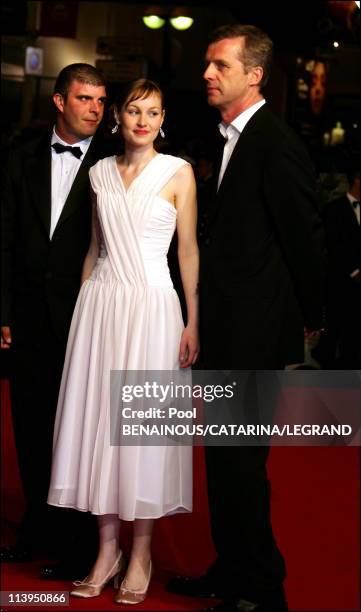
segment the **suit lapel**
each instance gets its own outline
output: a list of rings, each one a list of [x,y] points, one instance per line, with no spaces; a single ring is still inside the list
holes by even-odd
[[[258,131],[259,121],[267,105],[263,105],[251,118],[247,123],[239,137],[228,163],[218,190],[214,195],[214,199],[212,207],[212,213],[210,216],[210,222],[213,222],[218,214],[221,204],[223,194],[227,188],[227,185],[234,174],[238,176],[240,167],[240,161],[242,157],[247,155],[248,147],[251,146],[251,141],[253,138],[254,133]],[[220,161],[216,176],[215,188],[217,188],[217,184],[222,158],[222,152],[221,154]]]
[[[222,162],[224,146],[226,142],[225,138],[223,137],[219,131],[218,131],[216,140],[215,145],[215,151],[216,153],[215,158],[214,175],[216,179],[216,184],[217,184]]]
[[[34,206],[38,214],[48,238],[50,231],[51,207],[51,159],[50,140],[51,136],[47,134],[46,138],[42,138],[34,150],[34,153],[26,160],[24,168],[25,178],[30,196]]]
[[[225,140],[218,131],[215,146],[215,160],[213,172],[211,179],[212,183],[212,188],[210,191],[210,201],[208,205],[208,211],[209,221],[211,221],[217,209],[219,202],[217,195],[217,191],[218,179],[223,157],[223,151]]]
[[[229,160],[220,185],[218,191],[217,190],[219,172],[222,160],[222,152],[221,155],[219,166],[215,175],[214,190],[214,195],[210,209],[209,222],[213,223],[218,215],[219,212],[222,205],[223,194],[226,192],[227,186],[233,173],[239,173],[239,165],[238,160],[240,156],[245,154],[243,131],[239,137],[236,145]]]
[[[55,229],[53,234],[55,235],[61,225],[76,211],[77,207],[81,205],[82,201],[82,195],[88,189],[90,189],[89,184],[89,169],[97,160],[95,139],[94,137],[81,164],[75,178]],[[90,190],[89,192],[89,199],[90,197]]]

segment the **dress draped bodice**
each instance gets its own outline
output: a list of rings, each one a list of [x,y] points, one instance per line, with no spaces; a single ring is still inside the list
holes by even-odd
[[[176,209],[170,202],[159,196],[162,189],[180,167],[186,163],[184,160],[169,155],[157,154],[148,163],[142,171],[132,182],[126,191],[114,157],[104,159],[91,169],[90,174],[91,183],[97,198],[97,212],[102,234],[101,256],[91,278],[106,281],[115,279],[126,285],[145,285],[167,287],[172,286],[167,260],[167,254],[171,240],[175,230],[177,213]]]

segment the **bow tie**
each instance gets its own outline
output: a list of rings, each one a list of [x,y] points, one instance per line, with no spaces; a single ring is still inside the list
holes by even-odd
[[[81,148],[78,146],[72,146],[68,145],[66,146],[56,142],[52,146],[52,147],[58,155],[59,154],[68,151],[74,155],[77,159],[80,159],[83,153],[82,152]]]
[[[360,202],[356,200],[354,200],[353,202],[352,200],[352,205],[354,209],[355,209],[360,206]]]

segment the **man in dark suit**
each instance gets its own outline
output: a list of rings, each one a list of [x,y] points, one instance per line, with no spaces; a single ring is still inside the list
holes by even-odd
[[[321,343],[321,358],[324,357],[323,365],[328,368],[351,369],[359,369],[361,365],[360,336],[361,330],[360,318],[361,298],[360,272],[361,254],[360,207],[360,183],[359,154],[348,161],[348,173],[349,188],[347,193],[327,205],[325,211],[326,244],[328,252],[327,299],[326,307],[327,315],[327,334],[324,338],[324,349]]]
[[[294,133],[270,112],[261,92],[267,80],[271,64],[272,42],[265,33],[253,26],[232,25],[221,27],[212,34],[206,55],[205,79],[209,104],[219,109],[222,119],[220,130],[225,140],[215,175],[214,196],[209,208],[208,224],[201,254],[201,324],[204,365],[207,369],[277,370],[289,365],[303,362],[304,326],[314,331],[321,326],[322,300],[322,231],[315,200],[315,178],[309,157]],[[196,596],[218,595],[225,600],[218,610],[287,611],[282,583],[285,577],[285,564],[273,536],[270,518],[270,493],[266,470],[268,447],[247,447],[207,447],[206,452],[208,485],[212,532],[218,558],[205,575],[198,579],[176,578],[170,585],[170,590]]]
[[[46,503],[51,464],[53,426],[68,332],[73,310],[79,289],[83,261],[90,242],[91,212],[89,169],[100,157],[100,144],[94,136],[103,116],[106,94],[104,78],[92,65],[78,63],[67,66],[60,73],[55,84],[53,100],[57,110],[56,122],[53,131],[33,141],[24,143],[11,153],[5,175],[2,228],[2,284],[1,349],[11,349],[13,368],[11,380],[11,394],[14,431],[21,477],[25,496],[26,509],[17,546],[1,549],[2,561],[22,561],[37,555],[59,555],[61,542],[69,549],[63,551],[75,563],[87,550],[71,550],[71,540],[78,528],[83,532],[86,521],[73,518],[78,514],[50,508]]]

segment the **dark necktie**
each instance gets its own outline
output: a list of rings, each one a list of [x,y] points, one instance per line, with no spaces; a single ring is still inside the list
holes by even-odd
[[[80,159],[82,155],[82,151],[80,147],[78,146],[63,145],[60,143],[53,143],[52,147],[58,155],[59,154],[68,151],[72,153],[77,159]]]
[[[352,200],[352,205],[355,210],[360,206],[360,202],[356,200],[354,200],[353,202]]]

